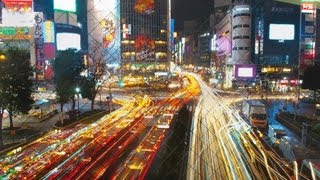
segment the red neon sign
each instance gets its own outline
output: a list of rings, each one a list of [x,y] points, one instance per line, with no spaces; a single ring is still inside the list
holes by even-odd
[[[314,11],[315,7],[314,8],[314,3],[303,2],[301,6],[302,12],[307,13],[312,13]]]
[[[22,8],[20,7],[25,8],[32,7],[33,0],[2,0],[2,1],[4,4],[6,9],[15,8]]]

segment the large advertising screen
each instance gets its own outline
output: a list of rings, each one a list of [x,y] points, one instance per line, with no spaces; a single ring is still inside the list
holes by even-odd
[[[294,40],[295,32],[295,26],[292,24],[270,24],[269,27],[269,39],[272,40]]]
[[[81,39],[79,34],[71,33],[57,33],[56,41],[57,43],[57,50],[65,50],[69,48],[74,48],[78,50],[82,49],[81,48]]]
[[[236,65],[235,66],[235,75],[236,79],[246,79],[255,78],[256,76],[256,66],[252,64],[238,64]]]
[[[72,12],[76,12],[76,0],[54,0],[54,9],[56,10],[65,11]]]
[[[89,50],[90,56],[94,59],[98,59],[102,56],[108,66],[116,66],[120,64],[120,54],[121,34],[128,38],[131,33],[131,24],[126,27],[122,27],[124,31],[121,33],[120,16],[120,0],[92,0],[87,2],[88,17],[87,15],[88,23],[88,30],[89,34],[88,36]]]

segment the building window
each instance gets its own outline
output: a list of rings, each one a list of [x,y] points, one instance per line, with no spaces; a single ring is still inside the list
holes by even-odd
[[[238,39],[250,39],[250,37],[248,36],[235,36],[234,35],[233,40]]]
[[[250,13],[242,13],[238,14],[235,14],[233,17],[233,18],[238,17],[245,16],[250,17]]]
[[[244,27],[248,28],[251,27],[247,24],[239,24],[241,25],[237,25],[233,26],[233,29],[242,28],[246,28]]]

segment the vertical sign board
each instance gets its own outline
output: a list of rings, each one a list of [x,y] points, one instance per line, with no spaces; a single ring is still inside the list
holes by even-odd
[[[43,51],[44,42],[43,33],[43,20],[44,22],[43,13],[41,12],[35,12],[34,21],[34,36],[35,48],[36,66],[40,73],[41,75],[41,71],[43,71],[44,60]]]
[[[300,37],[300,60],[299,64],[300,74],[303,74],[303,71],[308,67],[313,65],[315,60],[315,53],[316,31],[316,5],[314,1],[302,1],[301,4],[301,20],[300,24],[301,28]]]
[[[175,23],[174,19],[171,19],[170,22],[170,30],[169,28],[170,34],[170,50],[172,58],[171,60],[175,60],[174,53],[174,29]],[[176,61],[175,63],[177,63]]]
[[[54,43],[55,41],[55,40],[54,33],[55,35],[54,27],[54,23],[51,21],[45,21],[43,24],[43,33],[44,43]]]

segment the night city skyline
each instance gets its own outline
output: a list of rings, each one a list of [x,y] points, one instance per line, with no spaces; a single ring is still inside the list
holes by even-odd
[[[126,0],[1,0],[0,47],[0,180],[23,179],[63,179],[67,180],[108,179],[116,180],[131,179],[167,179],[200,180],[204,179],[313,180],[320,180],[320,4],[318,0]]]

